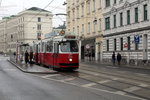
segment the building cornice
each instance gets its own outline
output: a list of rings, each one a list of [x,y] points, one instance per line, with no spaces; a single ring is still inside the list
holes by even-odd
[[[127,8],[129,8],[133,6],[138,5],[144,2],[149,2],[149,0],[137,0],[137,1],[130,3],[127,1],[125,2],[123,6],[117,8],[116,5],[111,6],[113,7],[107,12],[102,14],[104,15],[102,16],[107,16],[115,12],[118,12],[123,10]]]
[[[108,37],[120,35],[126,34],[130,33],[143,31],[148,30],[150,30],[150,26],[146,26],[148,27],[143,27],[141,28],[128,30],[119,32],[111,33],[112,34],[103,35],[104,37]]]

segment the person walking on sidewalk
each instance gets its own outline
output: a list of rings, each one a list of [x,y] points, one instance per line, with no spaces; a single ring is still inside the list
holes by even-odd
[[[122,58],[120,53],[117,54],[117,60],[119,66]]]
[[[115,52],[113,52],[112,57],[112,61],[114,66],[115,65],[116,57],[115,56]]]
[[[30,51],[30,64],[34,63],[32,62],[33,58],[33,51]]]
[[[27,64],[29,61],[29,54],[27,50],[26,49],[25,56],[25,63]]]

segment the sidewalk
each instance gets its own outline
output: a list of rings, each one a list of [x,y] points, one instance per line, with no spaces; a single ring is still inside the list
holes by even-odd
[[[57,74],[57,71],[51,70],[53,69],[44,68],[44,67],[33,64],[28,64],[16,63],[15,59],[14,58],[10,58],[10,60],[8,60],[8,61],[17,67],[17,68],[26,73],[31,73],[44,74]]]
[[[104,67],[105,66],[110,66],[115,67],[126,68],[139,69],[146,69],[150,70],[150,66],[143,66],[145,65],[141,66],[129,65],[120,65],[120,67],[117,63],[114,65],[110,63],[106,63],[108,64],[98,61],[100,62],[96,61],[92,61],[84,60],[86,61],[82,61],[80,62],[81,66],[82,64],[94,66]]]

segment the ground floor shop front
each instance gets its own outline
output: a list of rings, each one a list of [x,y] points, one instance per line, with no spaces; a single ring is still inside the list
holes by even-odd
[[[112,55],[114,51],[117,58],[117,53],[120,53],[122,55],[122,59],[121,63],[123,64],[140,65],[150,65],[150,30],[141,30],[139,31],[132,32],[126,33],[122,33],[111,35],[104,36],[104,40],[103,47],[104,47],[103,52],[103,62],[108,63],[112,63]]]

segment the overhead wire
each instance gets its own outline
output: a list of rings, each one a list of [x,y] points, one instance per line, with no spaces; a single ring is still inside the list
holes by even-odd
[[[27,24],[31,22],[33,18],[40,14],[42,11],[41,9],[39,12],[40,13],[38,13],[34,16],[33,16],[29,22]],[[49,3],[42,9],[44,10],[55,0],[51,0],[50,3]]]
[[[51,10],[51,12],[57,9],[59,9],[59,7],[63,4],[59,4],[59,5],[55,7],[55,8]],[[62,8],[61,10],[63,10]]]
[[[1,8],[2,1],[3,0],[0,0],[0,6]]]

